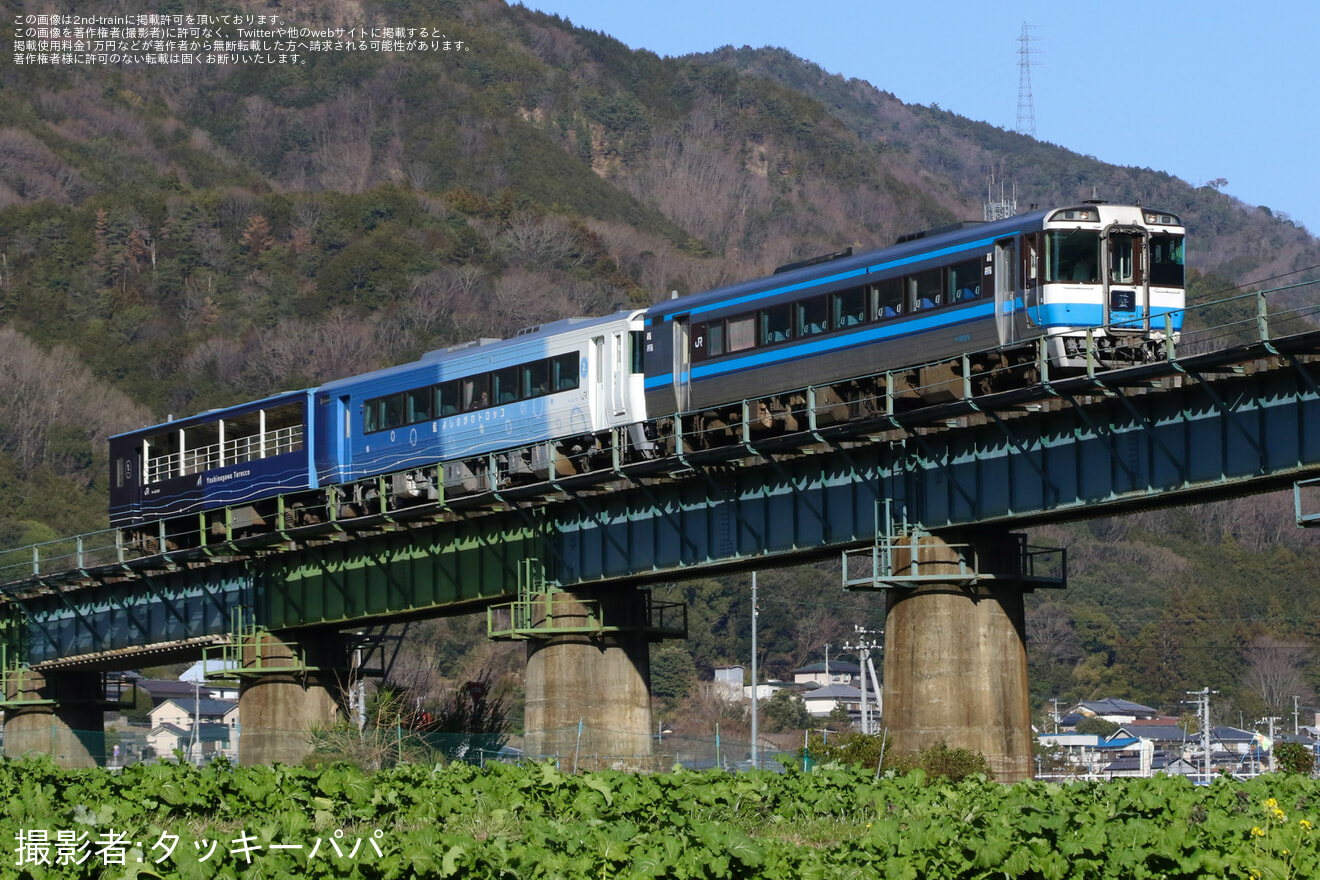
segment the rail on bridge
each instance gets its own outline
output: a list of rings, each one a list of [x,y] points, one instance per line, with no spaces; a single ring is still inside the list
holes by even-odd
[[[1182,503],[1298,484],[1299,522],[1320,520],[1301,507],[1320,469],[1320,331],[1279,332],[1316,309],[1270,309],[1273,291],[1213,304],[1213,315],[1236,309],[1240,319],[1190,333],[1152,362],[1102,372],[1090,344],[1090,368],[1075,375],[1053,376],[1042,345],[1030,384],[1001,388],[996,376],[973,376],[968,355],[949,364],[933,402],[887,378],[884,395],[855,402],[846,418],[804,387],[799,409],[768,415],[764,400],[742,401],[740,421],[697,430],[683,414],[669,420],[668,455],[649,461],[616,460],[573,477],[521,484],[492,482],[481,492],[408,508],[381,507],[349,518],[328,498],[317,523],[295,527],[282,502],[274,532],[245,535],[228,516],[214,533],[201,518],[162,522],[155,537],[130,542],[114,530],[0,553],[0,614],[8,647],[5,698],[15,708],[20,695],[8,684],[19,669],[56,681],[248,643],[272,634],[288,646],[282,683],[322,679],[306,713],[331,712],[346,663],[344,631],[447,613],[492,609],[491,633],[527,641],[529,661],[546,667],[542,730],[555,728],[581,704],[557,699],[556,682],[574,676],[613,681],[624,699],[601,712],[630,717],[638,742],[618,744],[619,753],[635,751],[650,732],[646,645],[682,632],[671,611],[649,602],[646,584],[870,548],[871,581],[847,582],[856,558],[844,566],[848,588],[888,585],[887,709],[920,718],[965,690],[965,679],[894,701],[910,669],[950,668],[947,659],[897,648],[894,640],[928,643],[933,621],[949,621],[948,657],[980,638],[1010,656],[1021,654],[1021,592],[1057,578],[1012,532],[1020,526],[1118,513],[1148,504]],[[990,756],[1021,755],[1025,659],[1007,681],[985,682],[984,706],[1002,738],[984,746]],[[581,660],[609,638],[613,659],[601,668]],[[893,583],[906,555],[928,580]],[[540,565],[535,588],[520,574],[531,560]],[[330,645],[310,660],[298,652],[313,644]],[[989,661],[966,655],[964,671]]]

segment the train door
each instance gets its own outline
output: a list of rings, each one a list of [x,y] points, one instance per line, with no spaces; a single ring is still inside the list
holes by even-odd
[[[629,375],[628,366],[625,356],[627,349],[627,339],[624,332],[620,331],[612,334],[611,381],[612,388],[610,396],[613,422],[626,415],[626,395]]]
[[[1148,289],[1144,273],[1145,237],[1141,228],[1114,226],[1105,232],[1105,251],[1108,267],[1103,277],[1105,309],[1104,322],[1129,330],[1141,328],[1149,331]]]
[[[1020,240],[1021,282],[1026,328],[1037,327],[1042,324],[1043,300],[1044,296],[1041,266],[1042,243],[1043,235],[1038,232],[1022,236]]]
[[[690,391],[691,363],[689,315],[674,316],[673,325],[673,338],[674,388],[677,408],[679,412],[686,412],[690,407]]]
[[[993,275],[996,321],[1000,344],[1006,345],[1019,340],[1020,304],[1018,295],[1016,250],[1012,238],[996,242],[993,257]]]
[[[606,405],[608,363],[606,359],[606,337],[602,336],[592,337],[592,355],[590,368],[594,373],[590,404],[590,415],[593,432],[604,423],[606,409]]]

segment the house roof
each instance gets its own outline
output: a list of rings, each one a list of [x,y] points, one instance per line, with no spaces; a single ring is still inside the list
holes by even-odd
[[[1107,698],[1097,701],[1082,701],[1076,708],[1084,713],[1088,711],[1097,715],[1116,715],[1153,716],[1157,714],[1156,709],[1126,700],[1114,698]]]
[[[835,685],[819,687],[803,695],[803,700],[860,700],[861,693],[860,689],[845,685]]]
[[[833,674],[860,674],[861,668],[858,664],[832,658],[829,662],[829,672]],[[825,660],[793,670],[793,674],[808,674],[823,673],[827,672]]]
[[[1151,770],[1164,770],[1176,768],[1195,771],[1195,767],[1178,756],[1156,754],[1152,756]],[[1141,769],[1141,760],[1139,756],[1119,758],[1104,767],[1107,772],[1122,771],[1137,771]]]
[[[198,700],[190,699],[171,699],[164,702],[172,703],[191,717],[194,712],[194,708],[203,716],[222,716],[237,706],[237,702],[226,700],[220,700],[203,698]],[[160,707],[160,705],[151,711],[156,712]]]
[[[1163,742],[1177,742],[1192,741],[1196,736],[1185,733],[1181,728],[1175,725],[1161,724],[1149,724],[1134,722],[1120,726],[1118,733],[1133,737],[1138,737]]]

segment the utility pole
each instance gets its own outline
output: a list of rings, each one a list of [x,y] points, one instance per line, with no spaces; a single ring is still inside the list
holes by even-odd
[[[1293,732],[1295,736],[1299,734],[1299,697],[1295,695],[1294,698],[1294,730]]]
[[[1203,777],[1208,783],[1210,776],[1210,764],[1211,760],[1210,741],[1209,699],[1210,695],[1219,693],[1206,687],[1198,691],[1186,692],[1189,696],[1193,696],[1198,699],[1182,702],[1196,705],[1201,719],[1201,736],[1203,752]]]
[[[757,592],[757,574],[754,570],[752,574],[751,597],[752,610],[751,667],[752,688],[751,693],[751,717],[752,765],[754,769],[760,769],[760,751],[758,747],[758,671],[757,648],[757,627],[759,610]]]
[[[870,649],[880,647],[881,642],[876,639],[868,639],[868,636],[883,636],[883,630],[868,630],[859,625],[855,625],[855,631],[858,637],[857,643],[844,645],[844,651],[855,651],[859,653],[861,677],[861,731],[865,736],[873,733],[867,702],[867,678],[869,669],[874,680],[874,669],[870,660]],[[875,687],[876,703],[878,708],[880,692],[878,682],[873,681]]]

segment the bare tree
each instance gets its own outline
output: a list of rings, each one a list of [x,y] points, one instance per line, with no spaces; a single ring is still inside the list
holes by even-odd
[[[1244,653],[1248,668],[1244,681],[1245,686],[1259,694],[1272,714],[1281,715],[1291,707],[1294,695],[1308,701],[1315,695],[1305,679],[1304,668],[1312,653],[1311,647],[1300,641],[1287,641],[1269,635],[1256,638]]]

